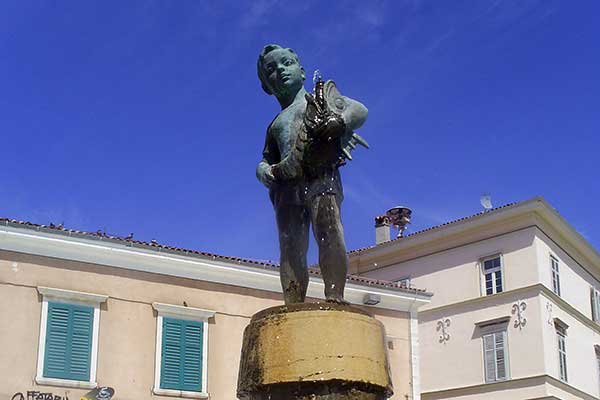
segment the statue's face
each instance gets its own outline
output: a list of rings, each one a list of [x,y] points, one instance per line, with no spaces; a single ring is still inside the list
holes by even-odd
[[[302,88],[305,77],[303,68],[296,60],[295,56],[285,49],[275,49],[267,54],[264,59],[263,67],[267,81],[266,83],[272,93],[279,97],[281,96],[294,95]]]

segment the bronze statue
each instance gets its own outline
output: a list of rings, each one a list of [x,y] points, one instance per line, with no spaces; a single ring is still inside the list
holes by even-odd
[[[265,309],[255,313],[244,331],[236,395],[243,400],[358,400],[385,400],[393,394],[384,325],[365,310],[348,304],[344,300],[344,289],[348,265],[340,214],[343,192],[338,168],[351,158],[351,152],[359,143],[367,148],[367,143],[353,130],[364,124],[368,111],[361,103],[341,95],[333,81],[316,80],[313,94],[304,89],[305,73],[294,51],[275,45],[266,45],[258,57],[258,73],[264,92],[277,97],[282,109],[268,127],[262,159],[257,168],[257,177],[268,187],[278,226],[281,257],[280,274],[286,304]],[[325,297],[329,303],[304,303],[309,280],[306,258],[310,224],[319,248],[319,262],[325,286]],[[306,341],[306,336],[319,339]]]
[[[325,285],[325,297],[329,302],[345,303],[343,297],[348,264],[340,211],[343,194],[342,184],[338,168],[351,158],[350,152],[359,144],[368,147],[365,141],[353,131],[366,121],[367,109],[361,103],[340,94],[333,81],[317,80],[314,95],[304,89],[305,72],[294,50],[276,45],[266,45],[259,56],[257,66],[262,87],[267,94],[276,96],[282,109],[268,127],[262,159],[257,168],[257,177],[269,190],[269,195],[274,207],[279,234],[280,250],[280,275],[286,304],[304,302],[309,280],[306,257],[308,246],[308,235],[310,223],[319,248],[319,264]]]

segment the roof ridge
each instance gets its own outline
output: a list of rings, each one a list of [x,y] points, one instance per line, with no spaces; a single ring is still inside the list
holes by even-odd
[[[6,225],[11,224],[27,226],[33,228],[39,231],[49,231],[53,233],[65,234],[72,236],[71,234],[81,235],[83,237],[98,240],[103,240],[117,242],[122,242],[150,247],[154,248],[180,252],[189,253],[210,257],[243,262],[267,266],[277,266],[277,264],[268,260],[256,260],[242,257],[222,255],[215,253],[191,249],[160,243],[155,240],[149,242],[121,236],[108,234],[107,232],[100,230],[93,232],[74,229],[66,228],[61,224],[57,225],[51,224],[48,225],[38,224],[27,221],[12,219],[4,217],[0,217],[0,223]]]
[[[134,245],[143,246],[158,251],[165,250],[190,255],[194,255],[232,262],[249,264],[255,267],[260,267],[266,269],[279,270],[279,265],[275,262],[232,256],[223,255],[215,253],[184,248],[176,246],[161,244],[154,240],[149,242],[137,240],[129,237],[124,237],[116,235],[112,235],[100,230],[93,232],[79,230],[66,228],[62,224],[58,225],[51,224],[47,225],[32,223],[32,222],[0,217],[0,224],[8,226],[13,225],[22,226],[42,232],[44,231],[56,234],[63,234],[71,237],[76,236],[80,236],[83,238],[124,244],[130,246]],[[348,274],[345,280],[366,286],[374,286],[407,292],[413,294],[418,293],[422,294],[427,292],[423,289],[419,289],[394,282],[381,280]],[[320,270],[313,267],[309,269],[309,274],[321,276]]]

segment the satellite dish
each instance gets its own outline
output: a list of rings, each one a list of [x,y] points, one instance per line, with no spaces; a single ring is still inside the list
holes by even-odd
[[[491,195],[485,193],[481,195],[480,200],[481,205],[484,207],[485,211],[488,211],[492,209],[493,207],[491,200]]]

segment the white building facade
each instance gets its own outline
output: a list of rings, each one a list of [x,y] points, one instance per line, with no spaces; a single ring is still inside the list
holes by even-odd
[[[351,273],[377,279],[406,282],[434,293],[433,301],[421,309],[419,315],[421,399],[600,399],[600,254],[540,197],[524,202],[502,207],[351,253]]]

